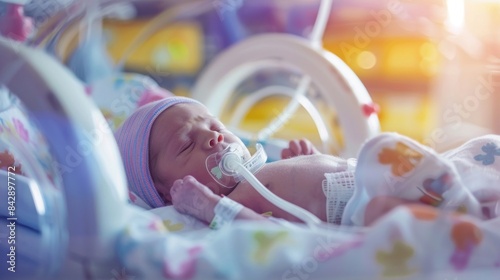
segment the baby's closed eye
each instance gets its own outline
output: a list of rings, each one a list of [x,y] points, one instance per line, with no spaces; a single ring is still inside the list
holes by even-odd
[[[180,150],[179,148],[179,152],[178,155],[182,154],[186,152],[189,152],[194,146],[194,142],[192,141],[188,141],[182,144]]]

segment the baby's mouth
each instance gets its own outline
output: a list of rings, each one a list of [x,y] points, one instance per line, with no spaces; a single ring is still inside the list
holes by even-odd
[[[224,143],[220,143],[212,149],[212,155],[208,155],[205,163],[207,170],[211,176],[217,183],[223,187],[228,188],[233,188],[239,180],[233,174],[226,171],[222,170],[219,164],[228,153],[241,157],[241,161],[244,162],[246,159],[243,151],[246,150],[241,146],[236,143],[230,144]]]
[[[212,154],[213,156],[215,153],[215,157],[218,162],[222,159],[222,156],[228,152],[232,152],[230,151],[236,152],[245,160],[246,160],[250,157],[243,151],[245,151],[245,147],[237,143],[220,143],[215,146]]]

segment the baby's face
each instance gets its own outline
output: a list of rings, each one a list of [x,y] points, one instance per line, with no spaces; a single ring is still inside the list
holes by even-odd
[[[180,103],[166,110],[157,118],[153,124],[150,136],[150,146],[149,157],[150,171],[156,187],[160,194],[165,200],[170,201],[170,188],[175,180],[191,175],[211,189],[216,194],[220,193],[220,188],[210,175],[205,165],[206,157],[222,150],[232,143],[237,143],[244,146],[240,139],[226,129],[222,123],[208,112],[204,106],[194,103]],[[248,155],[248,150],[244,149]]]

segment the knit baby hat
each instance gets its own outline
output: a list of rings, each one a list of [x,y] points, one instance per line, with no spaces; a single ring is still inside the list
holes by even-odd
[[[153,102],[149,103],[140,107],[126,119],[122,125],[115,131],[115,136],[123,161],[128,182],[129,189],[142,199],[150,206],[154,208],[165,206],[165,204],[155,187],[153,181],[149,168],[149,140],[152,126],[156,118],[163,112],[174,105],[182,103],[200,103],[194,99],[183,97],[175,96],[166,98]]]

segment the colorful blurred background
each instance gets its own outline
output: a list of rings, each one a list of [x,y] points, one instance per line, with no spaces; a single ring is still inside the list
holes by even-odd
[[[383,131],[397,131],[439,150],[444,150],[476,135],[487,133],[500,133],[499,111],[496,107],[500,105],[499,83],[500,57],[500,1],[490,0],[335,0],[323,38],[323,47],[342,58],[358,75],[379,107],[378,113]],[[111,11],[102,22],[102,40],[107,55],[113,63],[122,66],[125,71],[147,74],[163,87],[178,95],[187,95],[202,70],[216,55],[232,45],[252,35],[270,32],[288,33],[308,37],[315,20],[320,2],[316,0],[210,0],[214,11],[191,17],[187,16],[155,30],[137,45],[137,36],[168,10],[180,1],[145,1],[133,1],[116,11]],[[65,20],[54,16],[64,9],[64,16],[71,17],[70,0],[54,1],[29,1],[25,7],[26,14],[34,18],[39,33],[49,32],[47,22]],[[61,35],[55,48],[57,53],[69,66],[85,34],[77,23]],[[283,106],[283,100],[276,99],[249,113],[252,119],[269,119],[274,107]],[[248,83],[262,83],[271,78],[263,74],[255,77]],[[300,110],[297,119],[291,123],[300,123]]]

